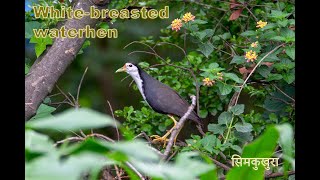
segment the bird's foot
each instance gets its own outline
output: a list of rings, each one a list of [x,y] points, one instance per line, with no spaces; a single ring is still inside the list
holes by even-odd
[[[158,144],[159,143],[163,144],[163,147],[165,147],[167,142],[170,140],[166,138],[168,137],[166,136],[162,136],[162,137],[158,135],[153,135],[149,137],[152,139],[152,143]]]
[[[165,144],[162,146],[165,147],[167,142],[170,140],[167,138],[171,133],[176,126],[177,122],[174,118],[173,116],[169,115],[168,115],[173,121],[174,122],[174,126],[164,135],[161,137],[158,135],[154,135],[150,136],[151,139],[154,138],[152,141],[152,143],[161,143]],[[174,139],[173,144],[174,142],[174,146],[175,145],[177,137],[177,135]]]

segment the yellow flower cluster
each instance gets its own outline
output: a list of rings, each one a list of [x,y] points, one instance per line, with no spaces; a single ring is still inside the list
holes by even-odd
[[[223,74],[218,72],[217,75],[219,80],[223,80]]]
[[[178,19],[174,19],[171,23],[171,26],[172,30],[179,31],[182,26],[182,20],[185,22],[186,23],[190,21],[194,21],[195,17],[196,16],[194,16],[189,12],[185,14],[184,14],[182,19],[176,18]]]
[[[257,26],[255,27],[261,28],[265,27],[267,24],[267,22],[264,22],[260,20],[260,21],[257,22]]]
[[[258,56],[255,51],[249,50],[251,51],[246,52],[245,56],[245,60],[246,58],[248,63],[249,62],[251,61],[252,62],[257,59]]]
[[[172,30],[178,31],[179,29],[180,31],[181,26],[182,28],[182,23],[181,19],[176,19],[172,21],[171,26]]]
[[[209,87],[214,85],[215,81],[214,80],[210,80],[210,78],[205,78],[201,81],[203,81],[203,85],[205,86],[209,86]]]
[[[252,49],[253,48],[256,48],[258,45],[258,41],[257,41],[251,44]]]
[[[188,21],[194,21],[195,17],[196,16],[194,16],[189,12],[185,14],[184,15],[182,19],[186,24]]]

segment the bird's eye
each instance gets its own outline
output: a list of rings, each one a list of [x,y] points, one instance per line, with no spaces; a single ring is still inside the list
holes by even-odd
[[[131,63],[129,66],[130,67],[132,67]]]

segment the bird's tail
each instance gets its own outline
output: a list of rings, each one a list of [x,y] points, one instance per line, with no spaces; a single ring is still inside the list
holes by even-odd
[[[202,122],[200,117],[193,111],[192,112],[189,116],[189,120],[190,119],[197,123],[196,128],[197,126],[198,131],[204,136],[205,134],[203,130],[204,126],[203,122]]]
[[[195,122],[201,126],[203,126],[203,123],[200,118],[196,113],[195,111],[192,111],[189,116],[188,119],[195,121]]]

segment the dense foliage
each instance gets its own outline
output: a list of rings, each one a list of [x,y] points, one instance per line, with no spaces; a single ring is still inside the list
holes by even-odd
[[[159,154],[165,150],[162,146],[149,146],[147,141],[134,137],[144,131],[149,136],[154,134],[163,135],[173,124],[167,116],[155,113],[144,101],[141,109],[130,106],[115,111],[115,116],[127,119],[121,124],[109,116],[87,108],[71,109],[52,115],[56,108],[47,105],[50,100],[49,96],[39,108],[36,115],[26,123],[26,179],[78,179],[83,176],[92,179],[111,177],[128,176],[132,179],[141,179],[135,171],[154,179],[216,179],[223,176],[228,179],[262,179],[275,172],[284,172],[274,179],[294,179],[294,175],[288,176],[287,172],[295,171],[295,142],[294,138],[295,114],[295,1],[244,1],[240,0],[222,1],[202,0],[204,1],[173,1],[168,4],[181,9],[169,16],[173,22],[166,27],[158,27],[161,34],[160,38],[148,37],[140,37],[140,40],[132,43],[137,45],[135,50],[148,54],[158,63],[139,62],[140,67],[156,78],[174,89],[188,101],[190,95],[196,95],[198,99],[196,110],[205,123],[205,134],[194,133],[174,147],[170,161],[163,162]],[[47,47],[53,43],[51,38],[39,39],[33,37],[32,28],[54,27],[60,21],[51,19],[32,19],[32,10],[25,14],[26,28],[25,38],[36,44],[34,48],[37,57],[41,56]],[[248,158],[259,158],[280,157],[279,166],[266,171],[260,164],[258,171],[246,166],[238,167],[230,167],[230,159],[235,154]],[[87,135],[71,137],[73,132],[111,126],[118,128],[123,138],[119,142],[89,131]],[[120,9],[129,6],[156,6],[158,2],[152,0],[144,2],[128,1],[114,2],[110,6]],[[162,57],[158,52],[159,47],[182,54],[183,59],[175,59],[171,57]],[[62,2],[40,0],[37,4],[53,5],[58,8],[63,5],[70,6],[68,1]],[[54,142],[55,133],[67,133],[66,140]],[[31,59],[26,59],[25,73],[27,74],[32,63]],[[102,22],[97,25],[101,28],[109,28],[107,22]],[[88,39],[82,48],[91,48]],[[222,167],[216,163],[217,161],[227,166],[230,170]],[[131,87],[139,93],[134,83]],[[121,23],[114,19],[112,23]]]

